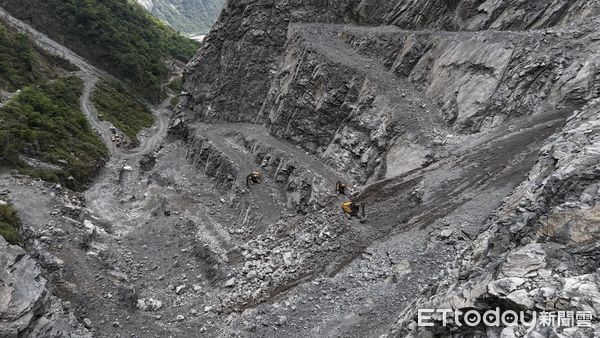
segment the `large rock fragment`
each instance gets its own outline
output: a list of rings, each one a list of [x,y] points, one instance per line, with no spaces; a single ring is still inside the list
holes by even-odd
[[[47,288],[47,281],[41,274],[41,269],[31,257],[20,247],[9,244],[0,236],[0,337],[70,337],[74,336],[81,337],[91,336],[87,331],[79,325],[72,314],[63,312],[63,308],[60,301],[52,296]]]

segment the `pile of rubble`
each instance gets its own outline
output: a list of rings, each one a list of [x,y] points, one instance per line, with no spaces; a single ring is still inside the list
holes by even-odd
[[[454,262],[440,277],[441,282],[428,288],[425,293],[403,312],[398,322],[390,332],[390,336],[424,337],[447,331],[457,335],[468,333],[480,335],[510,337],[559,335],[563,337],[576,337],[591,336],[600,329],[598,322],[594,318],[600,317],[600,277],[597,257],[600,252],[600,100],[595,100],[572,116],[563,131],[547,143],[529,177],[506,201],[489,226],[468,248],[459,254]],[[522,321],[513,326],[478,328],[460,326],[453,315],[437,313],[433,318],[434,327],[418,327],[418,309],[432,309],[475,310],[480,313],[496,308],[502,311],[521,311],[526,313],[528,325]],[[538,319],[531,324],[531,318]]]

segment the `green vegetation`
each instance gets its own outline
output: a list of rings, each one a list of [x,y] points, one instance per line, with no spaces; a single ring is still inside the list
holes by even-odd
[[[175,95],[179,94],[183,89],[182,77],[178,77],[174,79],[168,84],[168,88],[172,90]]]
[[[0,24],[0,88],[13,92],[24,85],[30,84],[39,81],[42,76],[39,72],[34,71],[35,60],[32,45],[25,35],[21,34],[15,34],[9,31],[4,25]]]
[[[47,84],[26,87],[6,105],[0,109],[0,165],[19,169],[24,173],[50,181],[59,181],[71,189],[80,190],[84,188],[108,155],[107,149],[92,129],[79,107],[79,100],[82,90],[81,80],[73,76],[48,82]],[[62,171],[52,171],[28,168],[21,160],[20,154],[63,167]]]
[[[180,35],[174,30],[155,18],[138,5],[126,0],[3,0],[3,7],[19,18],[30,21],[34,26],[93,62],[122,80],[130,87],[154,103],[159,102],[162,96],[161,84],[168,77],[168,70],[165,62],[169,57],[186,62],[192,57],[199,45],[195,42]]]
[[[150,10],[152,14],[168,23],[176,29],[186,34],[191,35],[207,34],[220,13],[224,0],[151,0],[152,6]],[[148,1],[137,1],[141,3],[147,3]]]
[[[0,22],[0,89],[10,92],[14,92],[24,86],[34,84],[43,83],[55,76],[58,67],[68,70],[73,70],[74,66],[64,60],[56,58],[36,49],[26,35],[14,32]]]
[[[92,101],[96,108],[99,114],[101,114],[116,127],[123,132],[135,143],[137,140],[137,135],[141,129],[151,127],[153,123],[153,119],[152,112],[143,104],[124,89],[119,84],[114,82],[110,83],[104,81],[97,84],[92,96]]]
[[[170,101],[169,106],[170,106],[172,110],[173,109],[176,107],[179,102],[180,97],[177,95],[175,95]]]
[[[18,230],[21,226],[21,221],[18,216],[16,212],[9,203],[8,205],[0,205],[0,235],[9,243],[13,245],[22,245],[22,240],[19,234],[19,230]]]

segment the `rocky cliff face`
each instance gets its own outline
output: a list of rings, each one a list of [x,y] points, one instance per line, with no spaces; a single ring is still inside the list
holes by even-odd
[[[78,324],[76,318],[60,300],[53,296],[47,288],[47,281],[42,275],[42,271],[35,260],[31,257],[20,247],[9,244],[0,236],[0,289],[0,336],[5,337],[91,337],[90,333]]]
[[[385,0],[312,1],[230,0],[201,50],[187,66],[183,94],[171,122],[169,137],[149,153],[115,158],[85,198],[53,185],[5,175],[1,182],[23,220],[27,250],[40,262],[41,270],[17,248],[1,246],[2,280],[23,280],[20,284],[8,282],[0,290],[0,324],[26,336],[53,307],[48,305],[48,289],[74,303],[84,324],[100,336],[112,337],[133,332],[161,336],[358,337],[589,337],[600,330],[599,252],[600,150],[600,36],[599,3],[587,1]],[[430,327],[418,327],[418,309],[445,308],[481,313],[493,309],[523,311],[527,320],[545,311],[586,312],[590,318],[588,327],[527,326],[525,319],[509,327],[462,326],[450,316],[433,315]],[[365,218],[346,217],[339,206],[351,198],[365,206]],[[353,191],[352,197],[335,192],[336,181],[346,182]],[[259,184],[246,179],[256,170],[262,175]]]
[[[560,326],[545,324],[539,315],[541,311],[588,312],[594,319],[600,315],[600,297],[598,267],[600,228],[599,216],[600,184],[599,150],[600,146],[600,102],[596,98],[572,116],[562,131],[554,136],[544,147],[527,180],[518,187],[489,222],[486,230],[463,251],[458,254],[453,265],[440,275],[440,283],[432,286],[406,310],[390,331],[389,336],[421,337],[434,335],[447,330],[458,336],[547,336],[592,336],[599,330],[597,322],[578,329],[563,330]],[[538,314],[535,325],[517,325],[505,328],[461,328],[451,319],[438,316],[434,321],[447,321],[452,323],[446,328],[418,328],[415,321],[417,308],[426,309],[456,309],[465,312],[472,309],[482,312],[499,308],[503,311],[527,311],[530,316]]]
[[[265,126],[272,137],[292,144],[325,163],[332,171],[348,174],[356,182],[367,185],[359,198],[376,205],[374,213],[403,209],[393,213],[398,226],[419,225],[424,229],[450,218],[452,227],[439,235],[460,251],[448,261],[447,269],[406,306],[388,336],[523,336],[526,326],[495,330],[440,327],[441,318],[437,318],[435,329],[416,328],[416,308],[449,308],[486,310],[499,305],[502,309],[588,311],[598,319],[598,290],[596,258],[598,179],[596,134],[600,71],[598,3],[586,1],[387,1],[328,1],[228,1],[222,16],[202,48],[186,68],[185,91],[172,130],[193,130],[198,123],[243,122]],[[501,207],[473,197],[484,193],[504,201]],[[366,236],[368,242],[391,230],[383,227]],[[562,335],[590,334],[598,329],[595,321],[591,329]],[[478,217],[463,210],[467,205],[480,212]],[[539,335],[550,334],[551,329],[534,328]],[[461,221],[455,221],[463,211],[470,215]]]
[[[188,121],[252,122],[266,125],[274,136],[291,142],[324,159],[335,168],[350,171],[358,182],[365,182],[415,169],[435,157],[435,148],[446,128],[461,133],[473,133],[497,127],[510,118],[556,110],[576,108],[598,92],[593,82],[597,57],[586,44],[594,42],[593,37],[578,30],[550,30],[527,33],[501,31],[566,26],[585,21],[599,10],[587,2],[483,2],[463,1],[453,7],[442,1],[405,1],[393,4],[389,1],[368,2],[350,1],[335,4],[307,2],[231,1],[225,7],[223,15],[196,58],[187,67],[185,87],[190,96],[179,109]],[[329,23],[367,23],[371,25],[393,24],[402,28],[430,30],[426,32],[371,27],[333,26]],[[412,125],[426,118],[435,125],[424,135],[415,135]],[[398,157],[396,149],[410,159],[401,169],[385,163]],[[497,32],[442,32],[433,30],[476,30],[493,29]]]
[[[580,20],[594,16],[598,10],[597,5],[585,0],[567,1],[542,0],[533,2],[524,0],[506,1],[483,0],[475,1],[466,0],[451,2],[440,0],[403,0],[398,2],[392,10],[385,14],[384,19],[386,23],[409,29],[464,30],[482,30],[487,29],[510,30],[525,30],[545,28],[555,26],[570,25]]]

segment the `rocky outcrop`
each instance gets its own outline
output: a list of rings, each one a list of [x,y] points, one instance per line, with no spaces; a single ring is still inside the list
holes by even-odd
[[[223,9],[220,20],[216,23],[197,55],[188,65],[184,74],[184,87],[191,97],[183,110],[189,120],[240,122],[253,122],[262,104],[270,82],[276,74],[276,55],[282,54],[290,18],[288,2],[270,1],[229,1]]]
[[[197,133],[194,137],[187,141],[190,146],[188,156],[189,161],[195,164],[199,170],[208,176],[215,178],[219,185],[223,185],[224,189],[230,189],[234,185],[235,179],[240,171],[232,160],[218,150],[208,139],[204,138]]]
[[[488,336],[521,336],[528,332],[528,336],[544,336],[561,334],[565,337],[592,336],[599,328],[596,320],[600,315],[600,295],[597,257],[599,253],[600,225],[600,170],[599,164],[600,134],[600,101],[595,100],[572,116],[564,129],[547,143],[529,177],[505,202],[486,230],[463,252],[458,255],[454,263],[440,277],[441,283],[432,286],[403,313],[399,321],[390,332],[390,336],[422,337],[442,332],[452,332],[451,336],[471,335]],[[460,327],[450,318],[434,317],[435,327],[416,327],[417,309],[438,309],[475,310],[481,313],[498,307],[502,311],[525,311],[529,318],[538,318],[534,325],[522,324],[505,328],[492,327],[484,328]],[[540,318],[543,311],[554,312],[586,313],[588,317],[579,317],[587,326],[578,326],[574,315],[569,330],[560,325],[544,323]],[[445,328],[441,323],[447,319],[450,324]]]
[[[372,136],[369,130],[382,124],[359,116],[349,117],[351,111],[370,105],[369,83],[363,74],[358,74],[351,68],[346,76],[338,71],[337,65],[324,61],[323,55],[308,52],[302,36],[292,34],[289,28],[292,22],[351,22],[357,20],[363,22],[378,22],[381,18],[381,8],[363,1],[319,2],[297,0],[293,1],[231,1],[226,4],[221,17],[196,57],[188,65],[185,75],[185,90],[189,95],[181,106],[179,117],[190,123],[194,121],[211,122],[248,122],[266,124],[274,136],[292,141],[315,154],[321,154],[326,151],[343,122],[347,122],[330,153],[344,149],[343,159],[331,159],[332,164],[352,170],[357,178],[363,181],[377,170],[372,166],[363,170],[348,164],[357,158],[361,159],[362,165],[375,162],[383,148],[382,140],[375,140],[376,146],[358,139]],[[376,7],[379,14],[370,11]],[[308,86],[306,95],[301,91]],[[334,79],[327,78],[335,73]],[[372,135],[380,139],[381,135]]]
[[[330,195],[331,187],[335,185],[335,180],[329,172],[322,170],[315,172],[308,169],[317,167],[309,165],[315,160],[306,157],[304,163],[296,158],[305,156],[298,150],[287,146],[288,152],[278,149],[273,145],[277,140],[263,133],[261,128],[254,130],[243,130],[241,124],[239,130],[232,129],[204,128],[194,129],[185,133],[191,135],[186,139],[189,149],[187,157],[189,161],[207,176],[215,178],[218,186],[229,191],[231,201],[236,199],[249,191],[245,176],[251,172],[259,170],[262,176],[262,181],[268,180],[268,185],[285,197],[287,207],[300,213],[320,209],[324,200]]]
[[[284,54],[291,23],[368,23],[373,25],[394,24],[402,28],[419,29],[458,30],[506,29],[513,30],[550,27],[573,22],[573,17],[582,20],[593,17],[600,10],[597,5],[584,1],[540,1],[533,4],[527,1],[480,1],[476,3],[464,0],[450,5],[444,1],[424,1],[406,0],[398,2],[382,0],[376,1],[364,1],[354,0],[317,2],[302,0],[281,1],[263,0],[248,1],[230,1],[226,3],[221,16],[198,54],[189,64],[186,71],[186,89],[191,95],[192,99],[183,109],[190,119],[200,119],[204,121],[257,121],[256,116],[277,73],[279,60]]]
[[[325,171],[317,172],[312,172],[307,164],[294,158],[293,153],[278,149],[268,142],[251,137],[247,137],[240,133],[232,133],[230,136],[235,142],[245,149],[256,165],[260,167],[265,175],[267,175],[281,187],[285,193],[287,204],[290,208],[302,213],[319,209],[323,206],[324,201],[330,194],[333,181],[331,174]]]
[[[595,33],[547,31],[529,34],[500,32],[474,33],[426,33],[399,31],[392,28],[377,34],[365,29],[348,29],[343,36],[344,40],[361,53],[381,60],[394,75],[405,78],[426,93],[426,97],[436,102],[448,124],[458,131],[472,133],[494,128],[511,119],[526,115],[548,114],[552,110],[576,109],[600,93],[595,80],[598,76],[597,67],[600,55],[596,51]],[[564,44],[564,48],[554,48],[559,44]]]
[[[565,24],[591,17],[598,13],[598,6],[588,1],[564,1],[544,0],[532,2],[524,0],[510,1],[498,1],[490,0],[472,1],[466,0],[451,2],[440,0],[403,0],[397,2],[395,8],[385,15],[384,22],[405,28],[412,29],[461,30],[479,30],[488,29],[511,30],[537,29]]]
[[[35,261],[20,247],[8,244],[1,236],[0,239],[0,337],[92,337],[86,330],[80,327],[72,313],[65,310],[61,301],[53,296],[48,289],[47,281],[42,275],[42,271]]]
[[[272,140],[294,144],[338,173],[347,173],[354,181],[369,184],[357,198],[371,207],[368,226],[347,229],[338,225],[333,207],[277,223],[242,247],[224,287],[234,290],[223,305],[230,310],[241,310],[266,300],[324,270],[334,274],[359,251],[397,230],[427,231],[445,217],[457,217],[455,228],[441,230],[438,237],[460,252],[448,269],[402,313],[397,324],[389,332],[389,336],[519,336],[529,328],[522,325],[507,329],[493,328],[440,327],[443,318],[435,317],[436,326],[430,329],[415,326],[417,308],[432,308],[525,310],[529,317],[543,310],[590,311],[596,326],[598,306],[597,242],[598,134],[599,65],[597,22],[598,4],[585,1],[369,1],[292,1],[276,2],[266,1],[230,1],[206,45],[188,67],[185,84],[187,94],[173,126],[221,122],[247,122],[267,128]],[[242,151],[277,177],[285,157],[277,155],[262,142],[250,142],[245,138]],[[331,257],[329,251],[342,249],[350,242],[353,249]],[[335,229],[330,239],[315,224]],[[535,328],[538,335],[547,335],[551,329]],[[327,265],[322,258],[343,259]],[[509,196],[502,207],[496,210],[504,196]],[[300,257],[297,247],[307,248]],[[580,332],[591,334],[596,327]]]
[[[561,31],[566,23],[589,22],[599,7],[584,1],[566,2],[481,2],[462,1],[453,5],[440,1],[353,1],[331,2],[293,1],[275,2],[265,1],[230,1],[203,48],[187,67],[185,78],[187,97],[182,103],[178,117],[187,123],[201,122],[248,122],[266,125],[273,136],[291,142],[324,159],[332,168],[350,173],[358,182],[367,182],[416,170],[431,163],[443,139],[448,132],[473,133],[495,128],[516,117],[576,109],[599,92],[593,84],[598,58],[593,30]],[[371,25],[393,24],[402,28],[455,30],[529,30],[533,28],[554,28],[541,32],[413,32],[390,28],[358,28],[354,26],[332,26],[331,23],[367,23]],[[433,129],[422,121],[437,125]],[[447,125],[455,131],[445,131]]]

